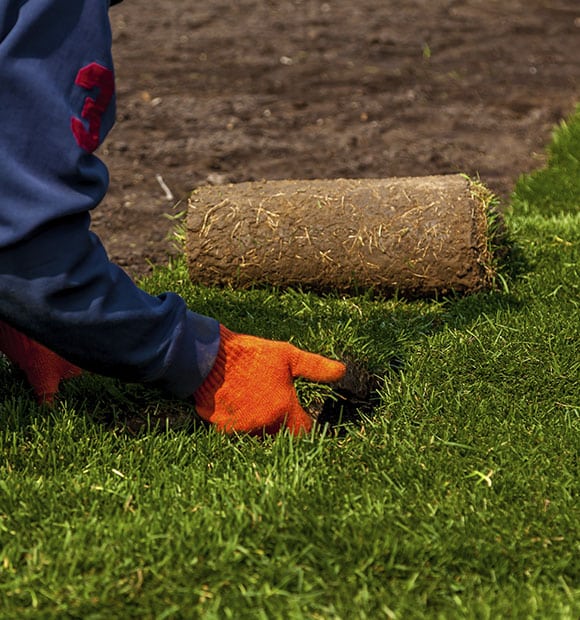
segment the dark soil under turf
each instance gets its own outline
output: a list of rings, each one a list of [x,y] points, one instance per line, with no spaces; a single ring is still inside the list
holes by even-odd
[[[174,205],[197,185],[262,179],[411,176],[460,172],[476,175],[505,201],[519,175],[541,165],[552,127],[572,112],[580,97],[580,5],[577,0],[411,0],[403,2],[388,0],[211,0],[201,3],[178,0],[127,0],[111,9],[117,76],[118,122],[100,153],[111,171],[110,193],[94,213],[94,229],[100,235],[114,260],[134,275],[146,274],[152,264],[165,264],[173,249],[168,239],[173,223],[163,215],[175,213]]]

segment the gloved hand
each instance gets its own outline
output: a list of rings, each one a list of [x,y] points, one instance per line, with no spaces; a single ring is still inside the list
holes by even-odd
[[[215,364],[207,378],[194,394],[196,410],[202,418],[216,425],[220,431],[276,434],[285,424],[295,436],[312,428],[312,420],[299,404],[292,379],[299,377],[318,382],[334,382],[342,378],[346,370],[344,364],[299,349],[288,343],[273,341],[235,333],[220,325],[221,342]]]
[[[74,377],[82,373],[81,369],[70,363],[47,348],[0,320],[0,349],[8,358],[12,362],[24,372],[40,403],[50,403],[58,390],[61,379]]]

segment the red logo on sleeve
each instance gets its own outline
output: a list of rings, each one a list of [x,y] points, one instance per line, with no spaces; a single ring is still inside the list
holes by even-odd
[[[99,89],[96,98],[86,96],[80,118],[72,117],[71,121],[72,131],[79,146],[91,154],[99,146],[102,117],[110,103],[114,93],[114,75],[112,70],[93,62],[79,70],[75,80],[75,84],[86,90]]]

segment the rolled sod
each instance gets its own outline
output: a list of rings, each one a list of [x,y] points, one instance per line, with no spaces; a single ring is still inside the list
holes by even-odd
[[[190,276],[196,283],[242,287],[264,284],[282,287],[295,286],[322,291],[368,288],[409,296],[430,296],[455,292],[466,293],[488,288],[494,279],[488,217],[494,197],[484,186],[461,175],[442,175],[421,177],[373,179],[282,180],[199,187],[190,196],[186,225],[186,251]]]

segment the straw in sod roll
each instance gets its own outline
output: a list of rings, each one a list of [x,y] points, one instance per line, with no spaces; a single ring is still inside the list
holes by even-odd
[[[296,286],[316,290],[348,290],[372,287],[383,292],[415,297],[459,292],[466,293],[488,288],[494,279],[488,220],[494,197],[484,186],[459,174],[408,178],[308,180],[282,180],[199,187],[190,196],[187,218],[186,249],[190,277],[196,283],[242,287],[265,284],[283,287]]]

